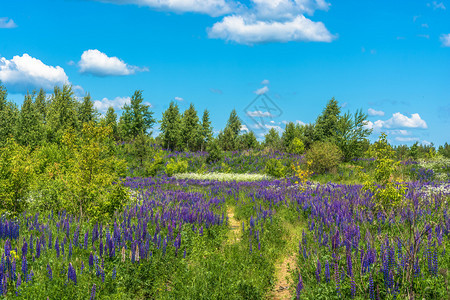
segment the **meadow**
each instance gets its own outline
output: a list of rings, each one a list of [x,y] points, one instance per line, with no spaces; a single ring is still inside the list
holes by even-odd
[[[100,221],[55,211],[45,213],[25,212],[13,217],[3,216],[0,221],[0,245],[2,250],[0,294],[7,298],[36,299],[240,299],[423,299],[446,299],[449,295],[448,288],[450,257],[446,249],[449,245],[450,218],[448,214],[450,194],[450,181],[429,180],[417,170],[419,163],[404,162],[397,176],[417,177],[405,184],[404,204],[387,215],[377,210],[371,192],[362,190],[362,184],[356,184],[352,166],[368,169],[373,168],[374,160],[355,160],[330,175],[313,175],[303,185],[295,175],[278,179],[266,175],[252,178],[260,169],[258,161],[266,162],[275,157],[282,161],[302,159],[297,156],[252,154],[235,152],[230,154],[226,164],[209,165],[206,174],[228,167],[228,173],[216,173],[215,177],[223,176],[225,180],[198,179],[198,174],[169,177],[162,172],[154,177],[126,177],[116,184],[125,187],[128,201],[122,210],[116,210],[110,219]],[[206,155],[200,153],[165,153],[166,162],[175,157],[185,157],[189,162],[189,169],[202,169],[198,159]],[[248,173],[249,180],[235,180],[226,174]],[[319,183],[333,176],[335,182]]]

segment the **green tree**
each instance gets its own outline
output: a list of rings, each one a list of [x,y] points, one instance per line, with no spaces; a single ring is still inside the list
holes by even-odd
[[[40,116],[41,120],[43,124],[46,124],[47,118],[48,101],[47,100],[45,91],[41,88],[38,93],[34,101],[36,109]]]
[[[150,106],[143,104],[144,99],[143,98],[141,90],[136,90],[131,98],[130,105],[125,104],[123,108],[123,112],[120,118],[119,125],[119,129],[123,138],[126,139],[133,139],[142,132],[145,134],[150,134],[149,131],[153,126],[155,120],[153,117],[153,112],[149,111]]]
[[[110,126],[112,130],[112,133],[115,139],[119,138],[118,137],[117,115],[115,112],[114,108],[111,106],[109,107],[108,108],[105,117],[104,116],[103,121],[106,126]]]
[[[181,127],[180,129],[181,118],[178,105],[172,101],[169,106],[169,107],[163,114],[160,124],[161,138],[163,147],[167,149],[174,150],[178,148],[181,141],[180,134],[181,136]]]
[[[77,105],[71,85],[64,85],[62,89],[58,87],[54,87],[54,92],[51,98],[51,102],[49,105],[47,125],[47,135],[50,141],[59,141],[66,130],[70,128],[77,129],[78,122],[77,115]]]
[[[336,137],[337,132],[340,119],[340,108],[337,101],[333,97],[327,104],[321,115],[317,118],[315,126],[315,141],[333,141]]]
[[[250,131],[238,136],[238,147],[240,150],[244,150],[257,149],[260,147],[260,144],[257,139],[253,131]]]
[[[182,117],[181,135],[181,139],[182,147],[187,150],[191,151],[195,151],[200,148],[201,136],[201,129],[198,116],[196,111],[194,105],[191,103],[188,109],[184,113]]]
[[[33,148],[41,144],[43,137],[44,133],[43,128],[43,123],[39,112],[36,106],[33,102],[33,96],[28,93],[26,95],[19,114],[16,126],[16,139],[21,145],[30,146]]]
[[[342,152],[344,157],[344,161],[349,161],[354,158],[361,157],[364,151],[364,146],[368,136],[372,133],[372,129],[368,129],[365,125],[367,121],[367,115],[362,112],[362,110],[357,110],[354,115],[347,113],[338,120],[338,122],[334,139],[336,144]]]
[[[205,109],[205,110],[202,117],[201,132],[201,151],[205,150],[208,143],[212,140],[213,136],[213,128],[212,128],[210,119],[209,115],[209,111]]]
[[[78,111],[78,119],[81,125],[81,126],[85,123],[93,122],[96,123],[97,121],[98,113],[96,109],[94,108],[94,104],[91,99],[91,97],[89,93],[87,93],[84,97],[82,102],[79,104]]]
[[[17,107],[14,103],[7,101],[7,91],[0,81],[0,145],[4,144],[10,137],[14,136],[14,132],[18,115],[18,111]]]
[[[227,122],[227,124],[223,132],[220,132],[218,137],[219,141],[220,144],[223,150],[228,151],[236,150],[237,148],[237,138],[240,132],[241,128],[241,122],[239,118],[235,109],[233,109],[231,113]]]
[[[281,146],[281,139],[277,130],[273,128],[271,128],[267,134],[265,134],[263,143],[264,147],[268,148],[272,150],[279,150]]]

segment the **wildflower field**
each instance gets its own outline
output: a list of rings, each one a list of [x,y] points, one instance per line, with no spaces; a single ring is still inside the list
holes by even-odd
[[[26,212],[15,218],[2,218],[0,228],[2,254],[0,270],[1,294],[7,298],[36,299],[123,299],[261,299],[265,298],[340,299],[389,299],[413,297],[429,299],[446,299],[448,295],[449,237],[450,225],[449,208],[450,184],[413,182],[407,184],[406,198],[409,204],[388,215],[375,213],[370,193],[361,191],[361,185],[327,184],[308,184],[302,189],[291,180],[279,180],[247,182],[177,179],[163,176],[158,178],[127,178],[121,183],[130,190],[130,201],[123,211],[117,211],[109,222],[96,223],[64,213],[30,214]],[[276,268],[289,258],[289,279],[277,278]],[[280,279],[290,283],[282,293],[277,284]],[[235,231],[237,238],[230,239],[230,231]]]

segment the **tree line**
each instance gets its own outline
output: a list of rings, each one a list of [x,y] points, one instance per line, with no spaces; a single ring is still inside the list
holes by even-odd
[[[77,100],[71,86],[55,87],[52,94],[47,95],[43,89],[26,94],[21,108],[7,99],[7,89],[0,83],[0,144],[4,144],[8,138],[13,137],[20,145],[35,147],[47,143],[59,143],[63,135],[68,129],[81,131],[84,124],[90,123],[111,127],[113,137],[117,141],[134,141],[145,138],[167,149],[178,151],[207,151],[208,147],[219,148],[225,151],[247,150],[252,149],[258,150],[263,149],[299,154],[310,148],[314,143],[321,142],[331,143],[338,147],[346,161],[356,157],[361,157],[371,144],[368,138],[372,131],[364,126],[368,116],[358,109],[354,114],[349,112],[342,114],[340,104],[332,97],[314,123],[304,124],[287,123],[282,133],[272,127],[264,136],[264,140],[260,143],[252,130],[243,131],[241,121],[238,116],[236,110],[232,110],[224,128],[214,137],[209,111],[205,109],[200,119],[193,103],[183,113],[173,100],[162,114],[161,120],[157,121],[149,105],[145,104],[141,90],[134,91],[129,104],[122,106],[122,113],[119,118],[113,107],[109,107],[103,117],[96,109],[88,92],[81,101]],[[418,158],[431,151],[435,151],[434,146],[421,145],[417,143],[410,147],[404,145],[394,148],[399,157],[407,157]],[[446,143],[439,151],[450,156],[450,148]],[[160,134],[152,139],[153,129],[158,122]]]

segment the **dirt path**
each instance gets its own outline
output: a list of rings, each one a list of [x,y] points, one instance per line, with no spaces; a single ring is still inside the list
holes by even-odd
[[[284,257],[280,264],[276,265],[275,276],[277,281],[274,288],[269,295],[269,299],[291,299],[289,289],[292,283],[291,275],[291,271],[295,268],[295,255],[290,256]]]
[[[240,231],[240,225],[241,225],[234,217],[234,208],[230,207],[227,211],[228,221],[230,225],[231,229],[228,234],[227,243],[228,244],[233,244],[239,241],[240,241],[241,232]]]
[[[289,290],[293,284],[297,284],[292,282],[292,276],[291,272],[295,270],[296,266],[296,259],[298,251],[298,244],[301,237],[301,233],[303,226],[299,224],[294,225],[288,222],[284,222],[283,225],[285,232],[286,247],[282,253],[280,253],[280,257],[278,261],[275,266],[275,278],[276,282],[273,288],[268,295],[268,299],[291,299],[291,295]]]

